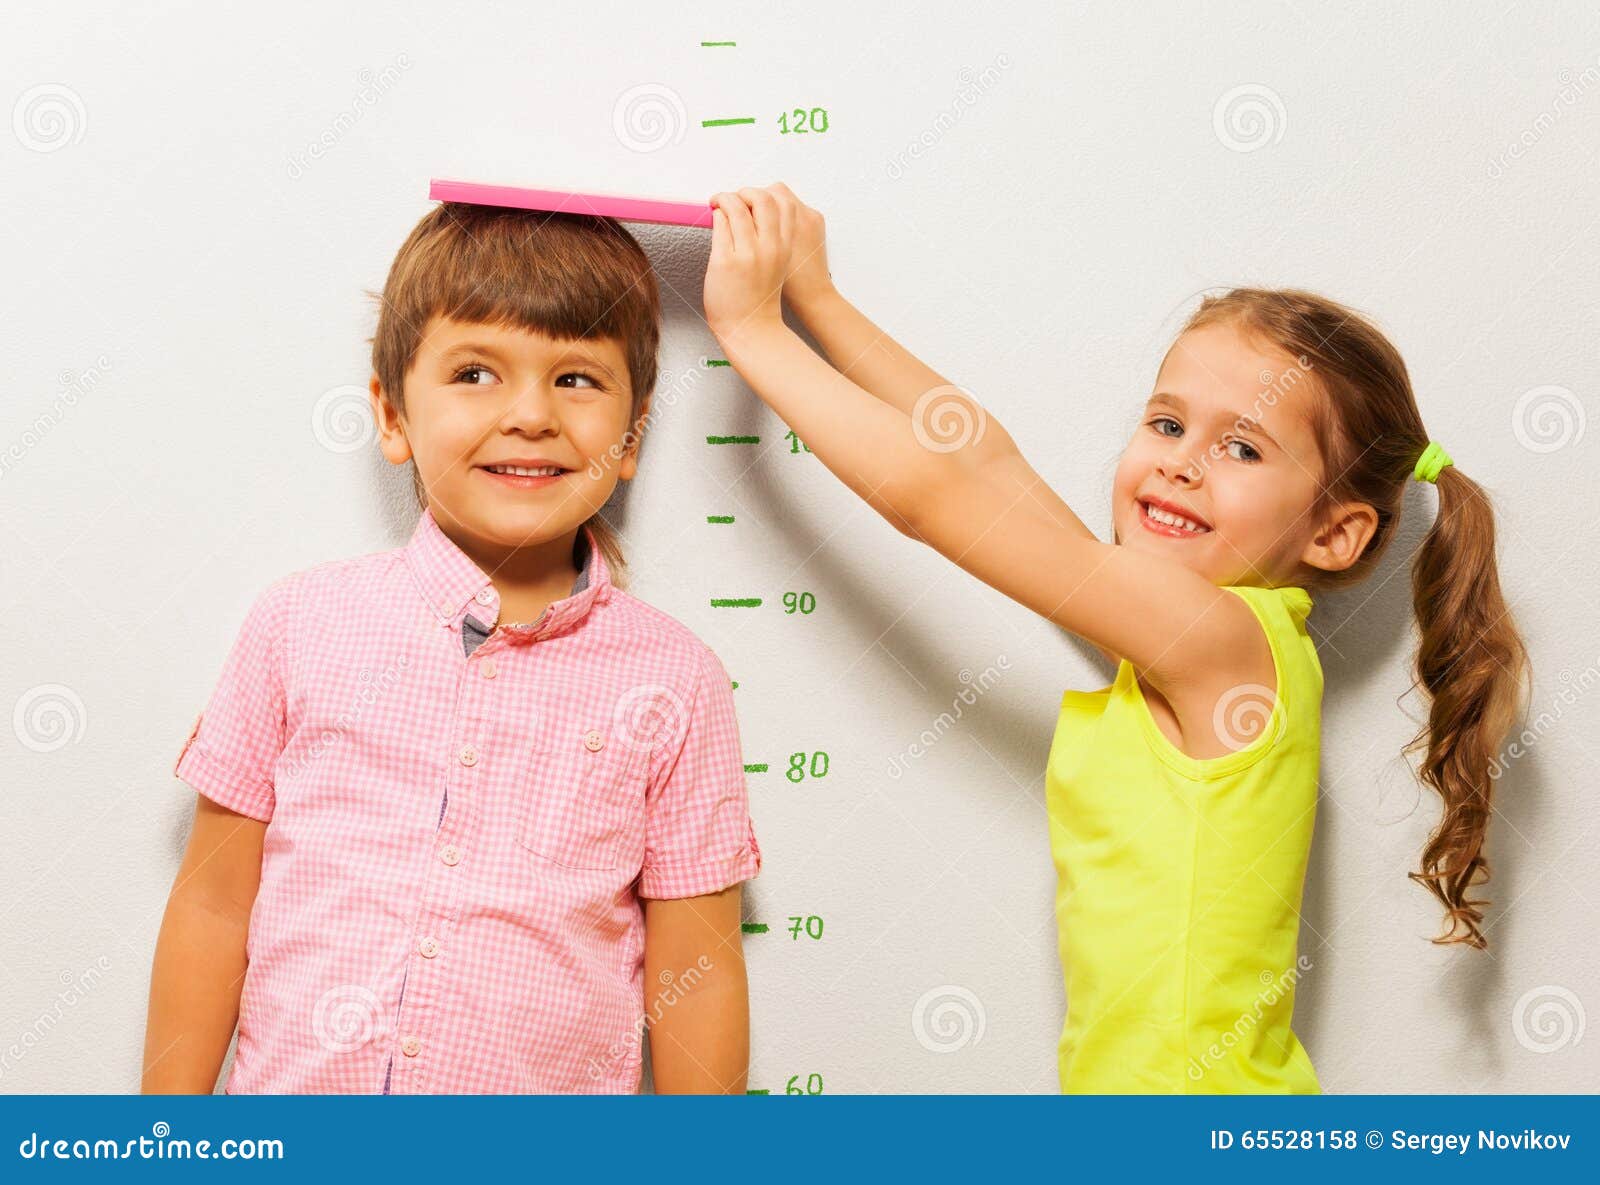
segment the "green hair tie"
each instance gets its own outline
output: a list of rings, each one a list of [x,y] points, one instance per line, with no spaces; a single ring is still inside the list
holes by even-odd
[[[1453,460],[1437,441],[1430,441],[1418,459],[1413,471],[1413,477],[1418,480],[1434,483],[1443,468],[1452,464]]]

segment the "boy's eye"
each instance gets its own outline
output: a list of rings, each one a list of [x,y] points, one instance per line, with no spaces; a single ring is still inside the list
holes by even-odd
[[[564,381],[570,378],[573,379],[581,379],[587,382],[593,387],[597,388],[601,385],[593,376],[583,372],[566,372],[558,377],[556,381],[558,386],[570,385]]]
[[[453,381],[458,382],[468,381],[473,385],[483,385],[473,380],[468,380],[463,377],[472,373],[489,374],[487,368],[477,364],[469,364],[458,371],[455,375]]]
[[[1261,460],[1261,454],[1251,444],[1242,440],[1236,439],[1228,442],[1227,447],[1234,459],[1243,461],[1252,462]]]

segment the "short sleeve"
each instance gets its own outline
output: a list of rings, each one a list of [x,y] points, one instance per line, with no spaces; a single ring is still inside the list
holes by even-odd
[[[730,679],[716,654],[702,645],[693,689],[675,727],[658,754],[647,796],[646,850],[638,891],[645,898],[681,898],[716,892],[757,875],[762,860],[749,812],[746,782]]]
[[[280,580],[260,595],[248,611],[209,700],[192,727],[173,767],[174,775],[223,807],[261,821],[271,821],[275,806],[274,769],[286,743],[285,649],[290,588],[287,580]]]

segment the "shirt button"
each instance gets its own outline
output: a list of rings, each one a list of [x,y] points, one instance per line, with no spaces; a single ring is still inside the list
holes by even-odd
[[[597,730],[590,729],[585,735],[584,742],[587,749],[591,751],[599,751],[605,743],[602,734]]]
[[[456,607],[448,602],[440,601],[437,607],[439,612],[447,617],[453,617]]]
[[[441,859],[446,865],[453,866],[457,865],[461,859],[461,853],[459,848],[454,845],[447,845],[439,853]]]
[[[420,1039],[414,1036],[408,1036],[401,1042],[401,1049],[404,1055],[408,1057],[415,1057],[420,1051],[421,1047],[421,1043]]]
[[[419,952],[426,958],[432,958],[438,953],[439,945],[435,938],[429,936],[423,938],[419,943],[418,948]]]
[[[495,665],[492,659],[484,659],[480,665],[480,670],[483,677],[491,679],[495,677],[497,673]]]
[[[459,757],[460,762],[466,766],[474,766],[478,760],[478,753],[476,749],[469,745],[461,750]]]
[[[494,595],[491,589],[485,588],[476,593],[474,598],[480,605],[487,605],[494,599]]]

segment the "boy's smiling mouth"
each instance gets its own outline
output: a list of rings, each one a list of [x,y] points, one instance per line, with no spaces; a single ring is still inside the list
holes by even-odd
[[[551,484],[572,470],[543,458],[522,458],[511,461],[491,463],[475,466],[499,484],[522,489],[537,489]]]

